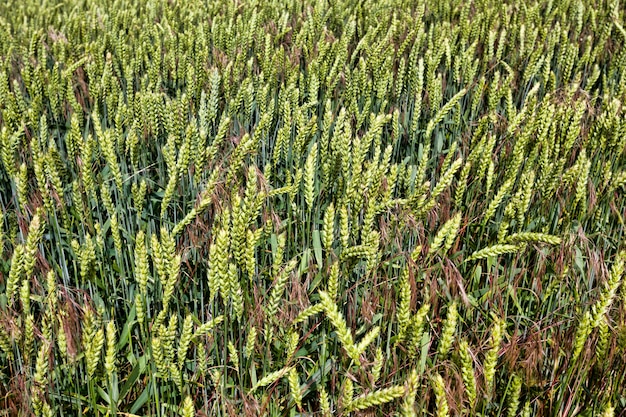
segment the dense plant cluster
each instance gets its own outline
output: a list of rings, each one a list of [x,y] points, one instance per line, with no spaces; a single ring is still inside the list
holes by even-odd
[[[623,415],[626,410],[626,236],[626,49],[625,10],[618,0],[472,0],[270,0],[212,1],[190,0],[4,0],[0,8],[0,407],[12,416],[166,416],[307,415],[492,416]]]

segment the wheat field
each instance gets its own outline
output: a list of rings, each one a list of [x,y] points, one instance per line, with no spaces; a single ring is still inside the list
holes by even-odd
[[[0,416],[508,416],[626,416],[626,5],[618,0],[237,0],[4,0],[0,5]]]

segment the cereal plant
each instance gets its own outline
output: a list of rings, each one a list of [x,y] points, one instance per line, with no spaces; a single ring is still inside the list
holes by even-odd
[[[620,0],[335,0],[202,1],[198,0],[6,0],[0,3],[0,411],[1,416],[617,416],[626,415],[626,8]]]

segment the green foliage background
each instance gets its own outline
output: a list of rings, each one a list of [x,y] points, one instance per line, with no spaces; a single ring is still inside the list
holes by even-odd
[[[455,1],[308,1],[6,0],[0,6],[0,407],[6,415],[186,415],[436,415],[611,416],[626,413],[626,287],[624,281],[626,197],[626,39],[624,7],[619,1]]]

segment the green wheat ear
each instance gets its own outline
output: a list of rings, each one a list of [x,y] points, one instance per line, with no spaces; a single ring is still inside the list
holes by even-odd
[[[401,386],[395,386],[393,387],[387,388],[376,391],[363,396],[352,399],[352,400],[347,407],[348,412],[367,409],[367,408],[379,406],[392,401],[397,398],[401,397],[404,393],[405,389]]]
[[[398,324],[398,342],[402,341],[406,336],[406,332],[410,322],[411,289],[409,279],[409,272],[408,267],[405,267],[402,273],[400,281],[400,297],[398,310],[396,312]]]
[[[358,364],[360,364],[360,354],[354,342],[352,334],[345,321],[344,317],[338,309],[334,301],[326,292],[320,291],[319,295],[321,303],[326,314],[326,315],[335,328],[338,337],[343,347],[348,354],[348,356]]]
[[[194,404],[192,398],[188,395],[183,401],[183,403],[181,407],[181,414],[180,412],[181,417],[194,417],[196,413],[195,412]]]
[[[445,382],[443,378],[440,374],[436,374],[432,380],[432,384],[436,399],[436,413],[437,417],[445,417],[449,416],[449,408],[446,391]]]
[[[458,318],[458,314],[457,305],[456,301],[449,305],[447,313],[442,330],[441,338],[439,344],[438,350],[438,354],[442,356],[446,356],[451,348],[454,341],[454,335],[455,335]]]

